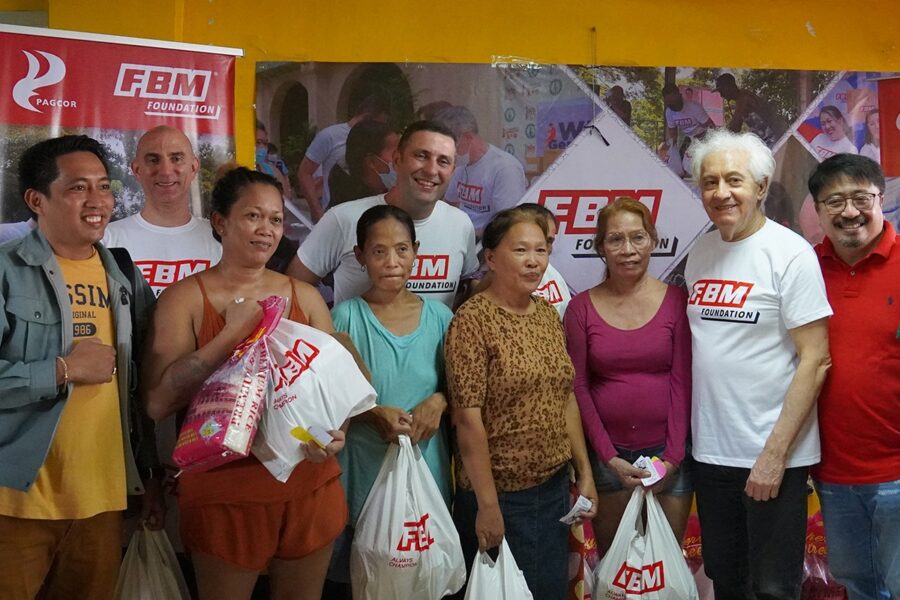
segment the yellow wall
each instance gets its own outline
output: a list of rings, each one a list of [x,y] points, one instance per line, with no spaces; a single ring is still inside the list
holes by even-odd
[[[239,160],[249,162],[252,156],[253,94],[256,61],[291,60],[300,61],[491,62],[493,56],[520,56],[540,62],[649,66],[676,65],[839,70],[844,69],[900,71],[900,58],[896,30],[900,22],[900,3],[896,0],[818,0],[753,0],[456,0],[446,3],[340,0],[109,0],[102,3],[70,0],[49,0],[50,26],[56,28],[237,47],[245,49],[245,58],[238,61],[236,99]],[[45,3],[23,0],[4,3],[24,10]]]

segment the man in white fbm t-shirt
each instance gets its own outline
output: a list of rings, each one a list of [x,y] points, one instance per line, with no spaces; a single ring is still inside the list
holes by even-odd
[[[684,148],[683,156],[678,143],[679,132],[692,140],[702,139],[708,129],[713,128],[714,124],[702,105],[692,100],[685,100],[677,86],[673,84],[667,84],[662,90],[665,109],[666,132],[664,141],[668,149],[668,163],[671,169],[680,175],[690,176],[692,169],[692,152],[689,146]]]
[[[707,214],[718,229],[701,237],[689,254],[685,274],[690,295],[687,308],[692,336],[693,376],[692,409],[693,455],[696,461],[694,475],[699,516],[703,525],[704,562],[707,575],[713,580],[716,600],[745,600],[749,598],[798,599],[803,574],[808,467],[820,459],[815,403],[829,367],[827,319],[832,313],[814,251],[804,239],[766,217],[760,208],[776,164],[771,152],[757,136],[716,129],[696,144],[694,176]]]
[[[457,152],[456,167],[449,185],[445,199],[463,210],[471,219],[476,232],[476,237],[480,238],[485,227],[498,212],[511,207],[520,201],[526,190],[527,182],[522,164],[513,156],[488,143],[479,135],[477,122],[471,111],[461,106],[453,106],[440,111],[435,120],[450,129],[457,138]]]
[[[149,131],[139,141],[135,158],[130,166],[144,191],[145,204],[139,213],[112,223],[108,226],[103,242],[108,247],[122,247],[126,248],[157,296],[167,287],[189,275],[205,270],[217,263],[221,256],[221,246],[212,236],[211,228],[207,220],[193,216],[190,211],[190,187],[199,168],[199,163],[187,138],[181,131],[167,126],[160,126]]]
[[[452,133],[444,127],[430,121],[419,121],[406,128],[393,158],[398,177],[396,185],[385,194],[344,203],[329,210],[306,239],[298,251],[298,261],[293,261],[286,274],[315,285],[327,274],[334,271],[334,303],[361,295],[372,283],[354,256],[353,249],[356,242],[356,225],[359,217],[366,209],[379,204],[389,204],[405,211],[413,218],[420,247],[407,288],[418,295],[438,300],[452,308],[460,280],[470,277],[478,269],[473,226],[464,213],[441,200],[451,177],[455,154],[455,143]]]

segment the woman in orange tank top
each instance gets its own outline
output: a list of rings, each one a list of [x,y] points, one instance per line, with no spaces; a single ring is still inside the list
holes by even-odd
[[[201,599],[249,599],[260,571],[268,568],[273,596],[312,600],[320,597],[333,542],[346,523],[346,502],[339,481],[340,470],[333,455],[344,445],[344,432],[335,429],[334,440],[324,451],[316,446],[306,447],[309,458],[296,468],[286,483],[279,482],[252,456],[203,473],[186,473],[178,480],[182,538],[194,565]],[[212,227],[223,248],[221,261],[213,268],[185,279],[166,289],[157,302],[145,363],[146,402],[149,415],[158,421],[186,407],[192,395],[260,321],[262,311],[256,300],[276,295],[292,298],[283,317],[329,332],[334,331],[329,312],[318,292],[309,285],[264,268],[283,235],[283,202],[280,185],[270,176],[239,167],[224,175],[213,190]]]

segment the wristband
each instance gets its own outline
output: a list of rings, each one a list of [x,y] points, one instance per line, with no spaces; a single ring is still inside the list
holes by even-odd
[[[56,359],[61,364],[63,371],[63,381],[61,386],[66,386],[69,382],[68,366],[66,362],[62,356],[57,356]]]

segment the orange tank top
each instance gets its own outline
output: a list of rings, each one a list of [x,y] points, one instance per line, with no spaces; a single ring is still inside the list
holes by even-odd
[[[197,473],[184,473],[180,476],[178,487],[179,505],[186,506],[220,503],[262,503],[283,502],[305,496],[340,475],[341,471],[336,459],[332,458],[320,464],[304,461],[295,468],[287,482],[281,484],[255,457],[251,456],[235,461],[209,471]],[[223,316],[217,312],[209,300],[201,276],[195,277],[203,297],[203,315],[198,337],[198,347],[203,347],[221,331],[225,324]],[[293,285],[288,320],[308,325],[308,319],[300,306]]]

